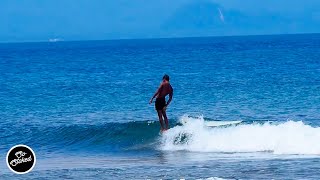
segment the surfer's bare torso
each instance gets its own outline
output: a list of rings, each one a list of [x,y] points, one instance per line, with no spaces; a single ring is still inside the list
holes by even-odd
[[[168,95],[172,94],[173,89],[169,82],[162,82],[159,88],[159,92],[157,96],[157,98],[164,98]]]

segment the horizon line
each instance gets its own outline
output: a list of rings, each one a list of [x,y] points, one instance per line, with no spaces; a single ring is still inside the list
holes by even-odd
[[[34,41],[13,41],[1,42],[0,40],[0,44],[9,44],[28,43],[53,43],[70,42],[74,42],[93,41],[124,41],[139,40],[143,40],[172,39],[179,39],[198,38],[214,38],[233,37],[239,37],[258,36],[270,36],[297,35],[313,35],[320,34],[320,32],[315,32],[313,33],[291,33],[283,34],[285,33],[273,34],[258,34],[238,35],[220,35],[200,36],[184,36],[178,37],[180,36],[174,37],[153,37],[147,38],[149,37],[139,38],[125,38],[97,39],[90,39],[84,40],[86,39],[80,40],[63,40],[65,39],[59,37],[55,38],[50,38],[46,40]],[[52,39],[60,39],[57,41],[49,41]]]

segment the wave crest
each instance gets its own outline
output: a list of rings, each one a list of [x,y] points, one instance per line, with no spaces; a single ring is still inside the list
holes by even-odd
[[[203,117],[192,118],[192,117],[183,116],[180,120],[182,122],[189,122],[187,123],[181,123],[184,125],[174,127],[167,131],[161,138],[161,150],[183,150],[199,152],[224,152],[228,153],[245,152],[271,152],[275,154],[320,154],[320,144],[318,143],[320,138],[320,128],[307,125],[300,121],[289,121],[275,124],[270,122],[265,122],[261,124],[256,123],[250,124],[243,124],[227,126],[211,127],[206,126]]]

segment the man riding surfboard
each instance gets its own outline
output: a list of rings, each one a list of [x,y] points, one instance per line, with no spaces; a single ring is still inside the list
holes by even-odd
[[[159,120],[161,127],[161,132],[165,131],[165,130],[169,129],[169,125],[168,120],[166,113],[166,109],[172,100],[173,94],[173,89],[169,81],[169,77],[168,75],[164,75],[162,80],[163,80],[159,87],[152,98],[151,98],[149,102],[150,104],[152,103],[154,98],[156,98],[155,104],[155,108],[158,114]],[[167,103],[165,99],[165,98],[168,94],[169,95],[169,99]]]

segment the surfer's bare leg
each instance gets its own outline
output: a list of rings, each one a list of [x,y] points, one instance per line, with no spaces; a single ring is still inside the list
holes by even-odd
[[[162,110],[157,110],[158,115],[160,124],[161,126],[161,131],[165,130],[163,120],[163,119],[162,115],[163,117]]]
[[[166,110],[164,110],[166,109],[162,110],[162,115],[163,113],[164,120],[166,127],[165,129],[168,130],[169,128],[169,126],[168,119],[166,114]]]

